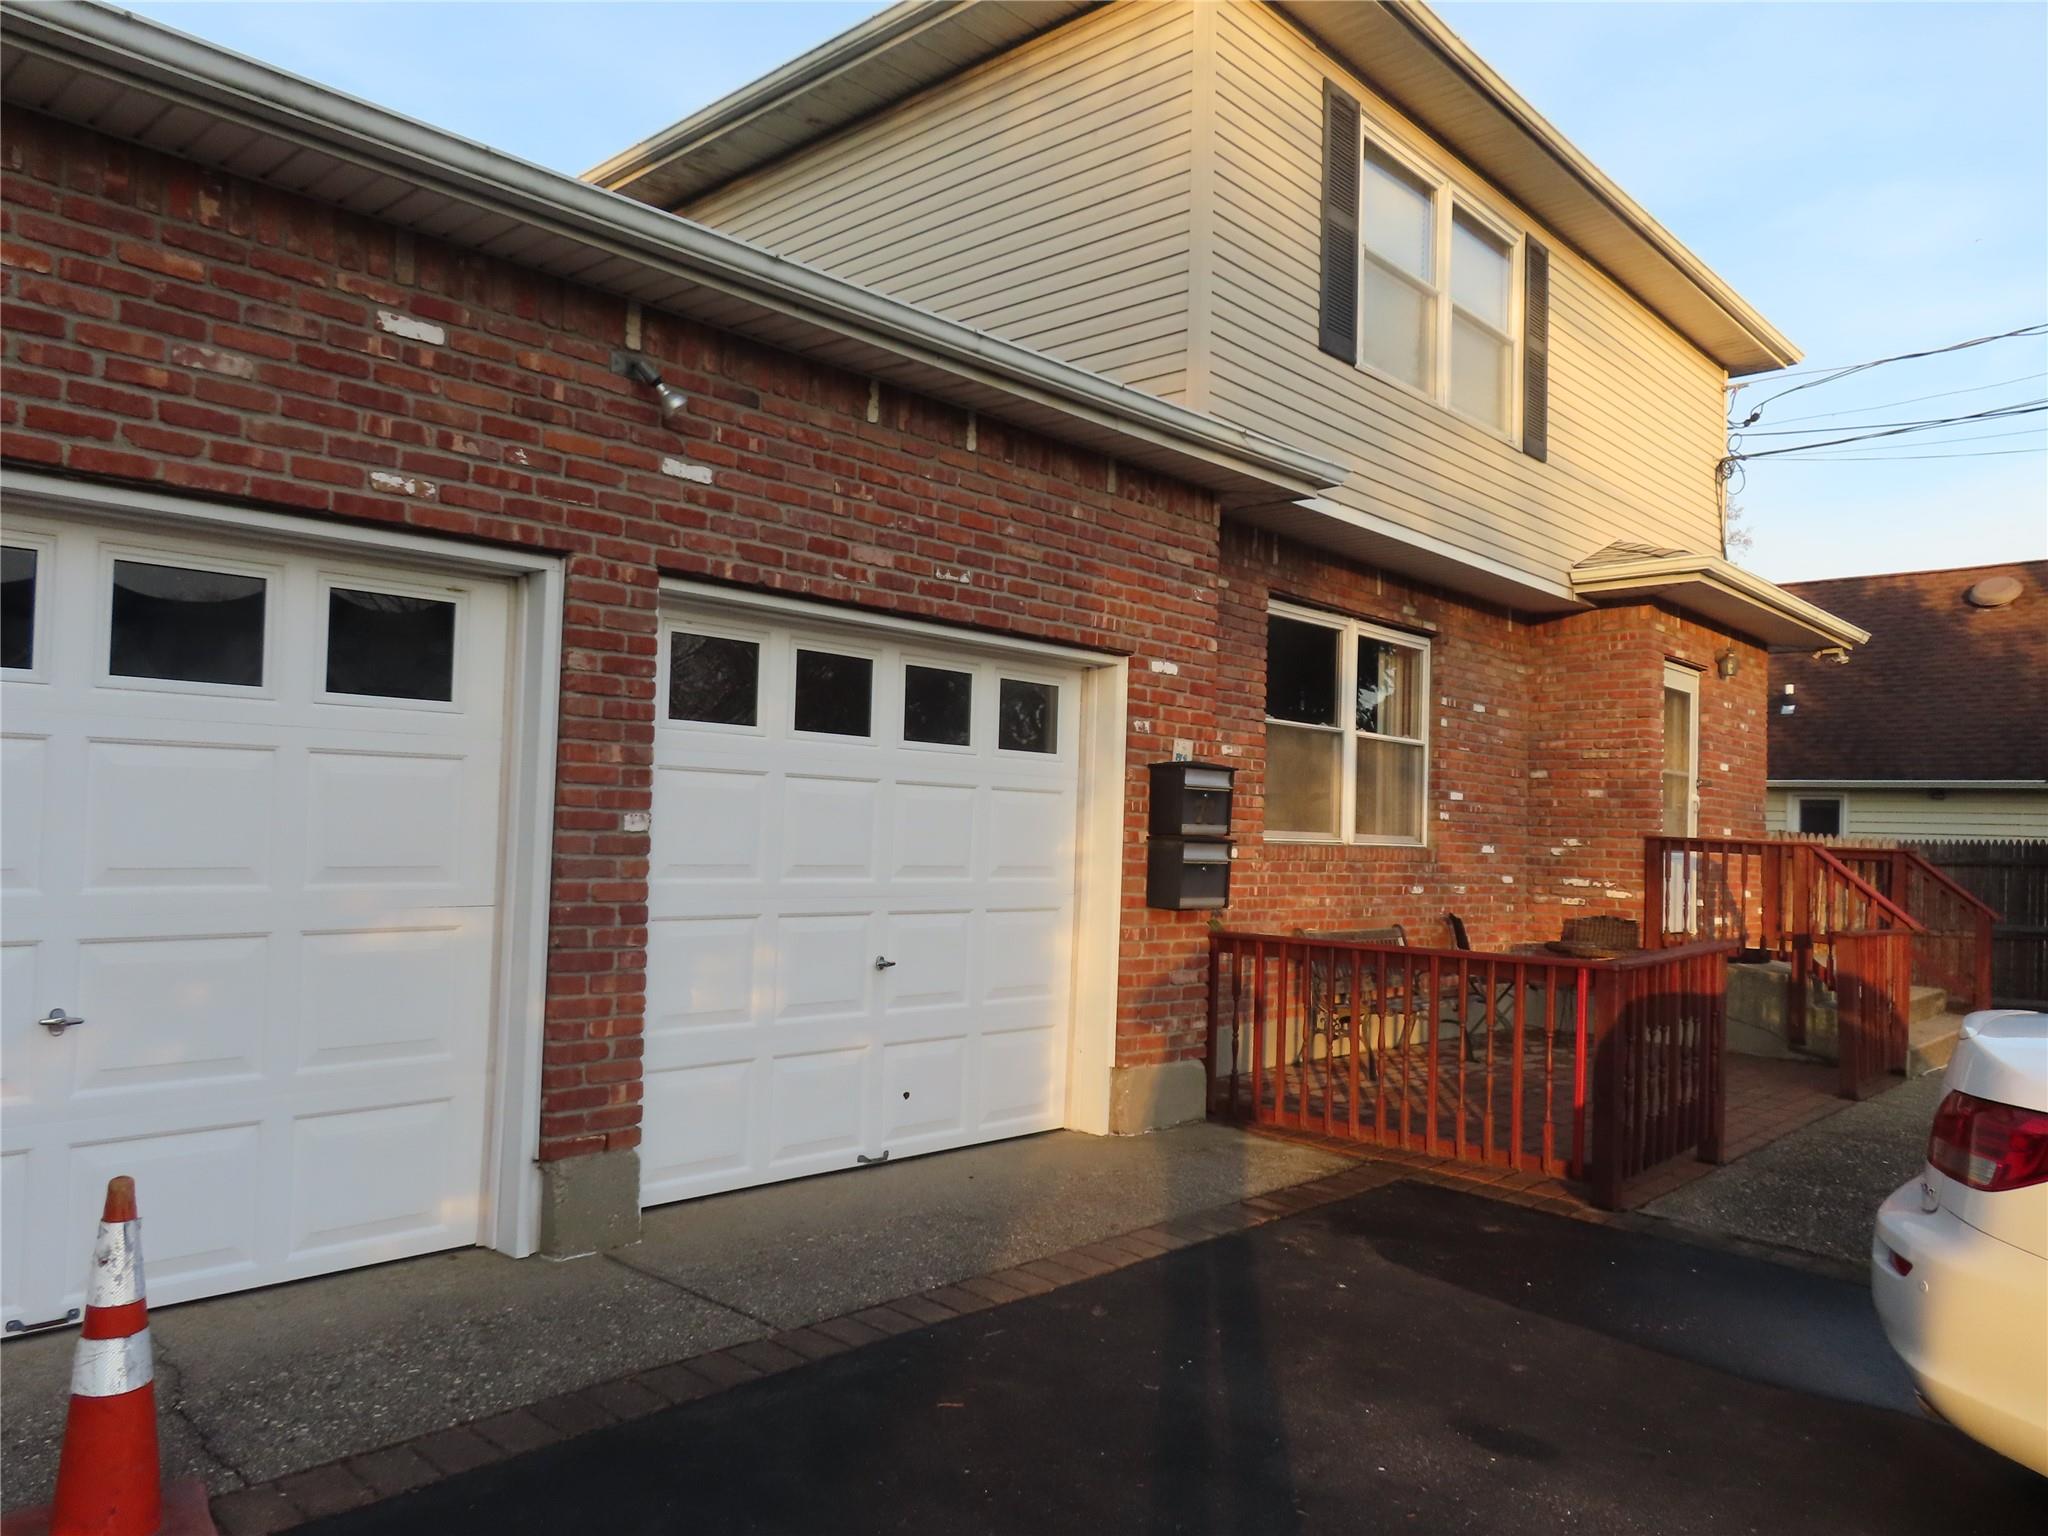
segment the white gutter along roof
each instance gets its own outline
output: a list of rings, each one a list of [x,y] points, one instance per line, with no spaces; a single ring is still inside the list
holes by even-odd
[[[1299,499],[1341,482],[1344,467],[760,250],[744,241],[425,125],[122,11],[80,0],[0,7],[0,90],[9,102],[537,270],[712,324],[1214,490],[1233,507]]]
[[[1798,348],[1571,143],[1420,0],[1272,0],[1277,11],[1618,281],[1730,373],[1744,375],[1786,367],[1801,358]],[[585,172],[586,179],[664,207],[679,207],[1095,8],[1094,0],[904,0]]]
[[[1757,638],[1774,649],[1807,650],[1857,646],[1869,640],[1869,632],[1722,558],[1693,552],[1659,552],[1636,558],[1596,558],[1573,567],[1570,581],[1575,595],[1590,600],[1666,600]]]

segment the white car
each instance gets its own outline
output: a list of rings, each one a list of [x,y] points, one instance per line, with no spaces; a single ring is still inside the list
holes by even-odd
[[[1872,1256],[1873,1298],[1885,1332],[1917,1383],[1924,1404],[1971,1437],[2014,1460],[2048,1476],[2048,1014],[1992,1009],[1969,1015],[1945,1073],[1946,1093],[1934,1118],[1925,1170],[1886,1200],[1878,1214]]]

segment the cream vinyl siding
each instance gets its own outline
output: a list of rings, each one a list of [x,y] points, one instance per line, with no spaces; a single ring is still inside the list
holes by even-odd
[[[1193,11],[1187,4],[1119,4],[1040,37],[792,158],[704,197],[678,211],[784,255],[1159,395],[1186,402],[1189,315],[1193,144]]]
[[[1433,143],[1264,5],[1214,6],[1216,32],[1209,398],[1191,401],[1220,417],[1327,452],[1355,466],[1350,482],[1326,496],[1345,507],[1555,584],[1572,563],[1617,538],[1718,553],[1720,538],[1714,467],[1723,450],[1723,372]],[[1448,177],[1451,189],[1551,250],[1549,463],[1399,386],[1322,353],[1316,347],[1322,83],[1327,76],[1358,98],[1369,128]]]
[[[1120,2],[1063,26],[679,211],[772,250],[1354,467],[1328,500],[1395,536],[1566,598],[1569,566],[1616,539],[1715,554],[1722,548],[1714,466],[1725,449],[1722,370],[1419,132],[1266,5]],[[1376,131],[1438,170],[1484,214],[1551,251],[1548,463],[1441,406],[1318,350],[1322,80],[1329,76],[1357,97]]]
[[[1787,832],[1790,797],[1840,797],[1844,803],[1844,837],[1914,840],[2008,838],[2048,838],[2048,790],[1947,790],[1945,799],[1934,800],[1927,789],[1830,788],[1817,786],[1790,790],[1775,787],[1768,792],[1765,823],[1772,833]]]

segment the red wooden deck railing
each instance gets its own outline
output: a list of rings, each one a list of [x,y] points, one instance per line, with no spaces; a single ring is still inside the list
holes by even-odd
[[[1630,1178],[1687,1152],[1718,1162],[1722,1147],[1726,964],[1737,945],[1713,940],[1603,961],[1525,954],[1492,954],[1221,931],[1212,935],[1209,980],[1209,1108],[1211,1115],[1589,1182],[1596,1203],[1619,1208]]]
[[[1661,837],[1646,838],[1643,930],[1652,945],[1682,944],[1701,936],[1730,939],[1749,950],[1791,962],[1787,1023],[1788,1044],[1804,1045],[1809,980],[1817,980],[1843,998],[1843,955],[1855,957],[1854,1006],[1837,1007],[1842,1036],[1842,1093],[1857,1098],[1870,1088],[1869,1063],[1882,1055],[1893,1072],[1905,1067],[1914,980],[1941,986],[1966,1008],[1989,1004],[1994,911],[1912,850],[1826,843],[1815,839],[1726,839]]]

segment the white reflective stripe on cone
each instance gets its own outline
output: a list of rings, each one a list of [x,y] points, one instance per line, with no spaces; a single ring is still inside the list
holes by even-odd
[[[153,1381],[153,1356],[149,1331],[146,1327],[142,1332],[120,1338],[79,1340],[73,1366],[71,1390],[73,1396],[108,1397],[125,1394]]]
[[[86,1298],[88,1307],[110,1307],[131,1304],[144,1298],[143,1261],[139,1220],[116,1223],[101,1223],[95,1245],[92,1270]]]

